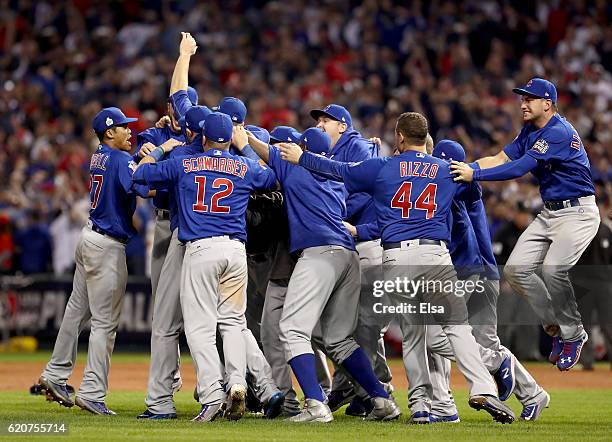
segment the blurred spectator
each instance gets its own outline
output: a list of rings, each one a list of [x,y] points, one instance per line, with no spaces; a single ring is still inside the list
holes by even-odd
[[[13,268],[14,243],[10,227],[10,221],[7,215],[0,215],[0,274],[6,274],[12,272]]]
[[[314,124],[307,111],[335,101],[348,107],[355,125],[366,137],[377,136],[383,140],[382,153],[390,153],[396,116],[407,110],[426,113],[434,138],[453,137],[464,144],[470,160],[497,152],[521,129],[519,102],[510,89],[536,75],[548,78],[558,86],[560,112],[576,126],[588,151],[602,195],[612,195],[612,9],[607,1],[568,0],[549,2],[455,1],[440,0],[407,2],[370,0],[338,2],[267,1],[201,2],[127,2],[120,10],[105,2],[0,1],[0,176],[0,211],[9,217],[11,231],[29,210],[35,209],[47,226],[78,200],[87,197],[88,161],[98,142],[90,128],[92,116],[103,106],[115,105],[139,119],[135,132],[149,128],[164,111],[181,30],[192,32],[199,44],[198,53],[192,58],[189,83],[198,89],[202,103],[212,107],[225,95],[237,95],[248,104],[248,123],[267,127],[285,123],[303,129]],[[519,199],[533,213],[542,203],[530,177],[508,183],[484,183],[485,201],[494,233],[514,217],[514,206]],[[53,243],[61,244],[62,233]],[[20,260],[13,266],[22,271]],[[67,256],[67,249],[55,256]]]
[[[51,266],[52,255],[51,239],[48,226],[42,222],[41,217],[38,211],[32,209],[24,226],[16,231],[15,236],[15,246],[17,254],[19,258],[19,269],[25,274],[44,273],[50,270]]]

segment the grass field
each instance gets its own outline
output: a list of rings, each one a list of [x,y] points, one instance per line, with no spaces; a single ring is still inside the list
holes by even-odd
[[[62,439],[83,440],[224,440],[301,441],[330,441],[425,440],[508,441],[521,440],[554,441],[570,440],[579,441],[612,441],[612,391],[608,389],[549,389],[552,399],[550,408],[544,412],[538,422],[518,421],[511,425],[493,423],[488,414],[474,411],[467,406],[467,391],[455,388],[454,393],[462,420],[461,424],[440,424],[425,426],[407,425],[406,390],[396,390],[395,397],[405,413],[399,420],[391,423],[366,422],[344,415],[343,409],[335,413],[335,421],[329,424],[290,424],[280,420],[266,421],[257,416],[247,415],[239,422],[219,421],[203,424],[188,421],[200,410],[198,404],[193,401],[191,389],[187,387],[178,393],[175,398],[179,416],[178,420],[157,422],[135,420],[135,416],[144,410],[144,391],[112,391],[107,400],[108,406],[119,414],[114,417],[102,417],[94,416],[75,407],[71,409],[64,408],[55,403],[47,403],[42,396],[30,396],[26,391],[0,391],[0,437],[16,439],[6,433],[7,424],[21,422],[42,423],[65,422],[70,430]],[[49,354],[19,355],[0,355],[0,364],[19,361],[25,364],[44,364]],[[113,360],[114,366],[148,360],[146,355],[117,355]],[[508,403],[519,416],[522,407],[513,397]],[[608,367],[598,367],[604,371]]]

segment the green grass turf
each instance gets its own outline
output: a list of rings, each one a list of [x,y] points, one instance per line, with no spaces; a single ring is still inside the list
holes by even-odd
[[[175,398],[180,419],[172,421],[153,422],[136,420],[135,416],[144,410],[144,392],[111,392],[106,403],[119,415],[114,417],[94,416],[76,407],[69,409],[47,402],[40,396],[31,396],[26,392],[0,392],[0,439],[22,440],[31,439],[33,435],[16,438],[5,433],[8,423],[26,422],[41,423],[64,422],[69,426],[69,433],[60,439],[106,441],[134,440],[279,441],[368,441],[391,440],[496,441],[514,442],[518,440],[551,441],[612,441],[612,396],[610,391],[551,390],[551,407],[545,411],[537,422],[516,421],[513,425],[502,425],[493,422],[485,412],[477,412],[468,407],[466,390],[454,392],[462,421],[460,424],[439,424],[427,426],[407,425],[408,416],[406,391],[396,391],[395,396],[405,414],[397,421],[388,423],[366,422],[344,415],[343,409],[335,413],[335,421],[329,424],[290,424],[280,420],[266,421],[257,416],[247,415],[237,423],[224,420],[203,424],[189,422],[199,412],[199,406],[191,397],[192,391],[180,391]],[[39,353],[30,355],[0,355],[0,361],[45,361],[49,354]],[[113,356],[113,361],[138,362],[148,359],[146,355],[119,353]],[[521,409],[520,404],[513,398],[507,402],[519,416]],[[36,441],[43,436],[34,436]]]
[[[485,412],[477,412],[467,407],[467,396],[465,390],[455,393],[462,421],[460,424],[440,424],[428,426],[407,425],[406,391],[397,392],[396,397],[405,414],[397,421],[388,423],[366,422],[344,415],[342,410],[335,413],[335,421],[330,424],[290,424],[280,420],[268,421],[252,415],[247,415],[237,423],[224,420],[203,424],[193,423],[188,420],[199,412],[199,407],[191,397],[191,392],[180,391],[176,397],[176,404],[179,411],[179,420],[155,422],[135,420],[135,416],[144,410],[144,392],[112,392],[108,399],[108,406],[119,414],[114,417],[104,417],[94,416],[75,407],[71,409],[64,408],[55,403],[47,403],[43,397],[16,392],[0,393],[0,433],[4,435],[9,422],[43,423],[64,422],[69,426],[68,439],[76,440],[240,440],[291,441],[309,441],[404,440],[411,438],[418,440],[512,441],[517,440],[552,441],[575,440],[612,440],[612,404],[609,391],[551,391],[553,400],[549,409],[545,411],[538,422],[526,422],[518,421],[511,425],[502,425],[493,422]],[[515,412],[520,413],[520,405],[513,399],[509,402]]]

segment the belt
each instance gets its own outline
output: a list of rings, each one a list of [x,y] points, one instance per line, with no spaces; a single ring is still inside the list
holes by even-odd
[[[184,244],[191,243],[205,239],[226,239],[234,241],[237,241],[244,244],[244,242],[240,239],[236,237],[231,237],[227,235],[222,235],[220,236],[212,236],[193,239],[184,241],[183,245]]]
[[[128,240],[128,239],[119,238],[109,234],[103,230],[92,224],[91,229],[95,232],[108,237],[119,242],[123,244],[127,244]]]
[[[569,200],[559,201],[544,201],[544,206],[548,209],[554,211],[562,209],[571,207],[580,206],[581,204],[578,198],[574,198]]]
[[[406,244],[406,246],[410,246],[410,242],[413,242],[413,245],[431,245],[446,246],[446,242],[441,240],[418,239],[416,240],[412,240],[399,242],[389,243],[384,243],[382,246],[384,250],[397,249],[402,247],[402,243]]]
[[[170,214],[169,210],[162,209],[158,209],[156,208],[155,210],[156,218],[160,220],[170,220]]]

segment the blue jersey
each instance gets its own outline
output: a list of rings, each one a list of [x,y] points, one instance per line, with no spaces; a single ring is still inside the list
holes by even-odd
[[[185,142],[185,137],[180,133],[176,133],[171,130],[169,126],[165,126],[162,128],[150,128],[138,134],[137,139],[137,148],[133,156],[135,162],[139,162],[140,160],[138,153],[143,145],[148,142],[152,143],[155,146],[159,146],[171,138],[175,139],[181,142]],[[169,209],[168,191],[158,190],[153,199],[153,203],[156,208],[167,210]]]
[[[276,181],[276,176],[272,170],[246,158],[234,156],[225,151],[212,149],[197,155],[175,157],[158,163],[150,163],[140,166],[134,174],[133,178],[136,183],[147,183],[153,188],[168,188],[171,184],[177,188],[178,202],[178,239],[183,242],[223,235],[246,242],[245,214],[251,190],[265,190],[273,187]]]
[[[480,274],[483,270],[483,262],[480,253],[477,239],[473,228],[464,201],[456,200],[451,203],[451,210],[449,219],[451,227],[451,237],[449,245],[449,251],[458,276],[461,278],[465,278],[471,275]]]
[[[478,243],[478,247],[484,268],[481,275],[494,280],[499,280],[500,276],[493,250],[491,234],[489,228],[487,217],[483,201],[479,198],[465,203],[468,215]]]
[[[316,170],[335,175],[339,179],[343,180],[349,192],[366,192],[373,196],[379,226],[383,244],[413,239],[450,240],[450,232],[448,219],[451,205],[456,193],[460,192],[462,198],[475,199],[480,197],[479,188],[473,185],[459,185],[453,181],[448,162],[416,151],[408,151],[397,156],[382,158],[375,158],[356,164],[339,163],[307,152],[301,156],[300,164],[312,170]]]
[[[314,174],[303,168],[289,163],[281,159],[280,152],[277,148],[269,146],[269,165],[275,172],[282,186],[282,191],[287,212],[290,235],[290,252],[317,246],[328,245],[338,245],[355,251],[354,241],[342,222],[346,215],[346,209],[343,186],[338,187],[335,182]]]
[[[170,96],[169,99],[175,115],[175,118],[177,121],[184,116],[189,109],[194,106],[191,102],[188,96],[187,90],[179,90]]]
[[[595,193],[589,161],[583,144],[578,134],[571,124],[564,118],[555,113],[543,129],[538,129],[531,124],[526,124],[512,143],[505,147],[504,151],[511,160],[515,160],[527,154],[538,161],[538,165],[532,172],[539,183],[541,196],[544,201],[559,201],[591,195]]]
[[[378,146],[362,137],[358,132],[352,129],[348,129],[340,138],[329,153],[328,157],[333,160],[347,163],[364,161],[368,159],[378,157]],[[346,217],[347,221],[354,225],[366,224],[375,221],[376,215],[373,201],[371,196],[364,192],[354,192],[346,191],[345,195],[346,199],[347,213]]]
[[[131,220],[136,207],[136,194],[147,198],[149,190],[147,186],[132,184],[132,175],[136,165],[129,153],[112,148],[102,143],[92,157],[90,163],[90,219],[95,226],[109,235],[122,240],[129,240],[136,232]]]
[[[197,136],[190,145],[176,146],[168,155],[168,159],[171,159],[182,156],[194,156],[203,152],[202,140],[202,136]],[[171,185],[169,191],[169,201],[170,223],[170,228],[172,232],[177,228],[179,223],[178,188],[177,186]]]

